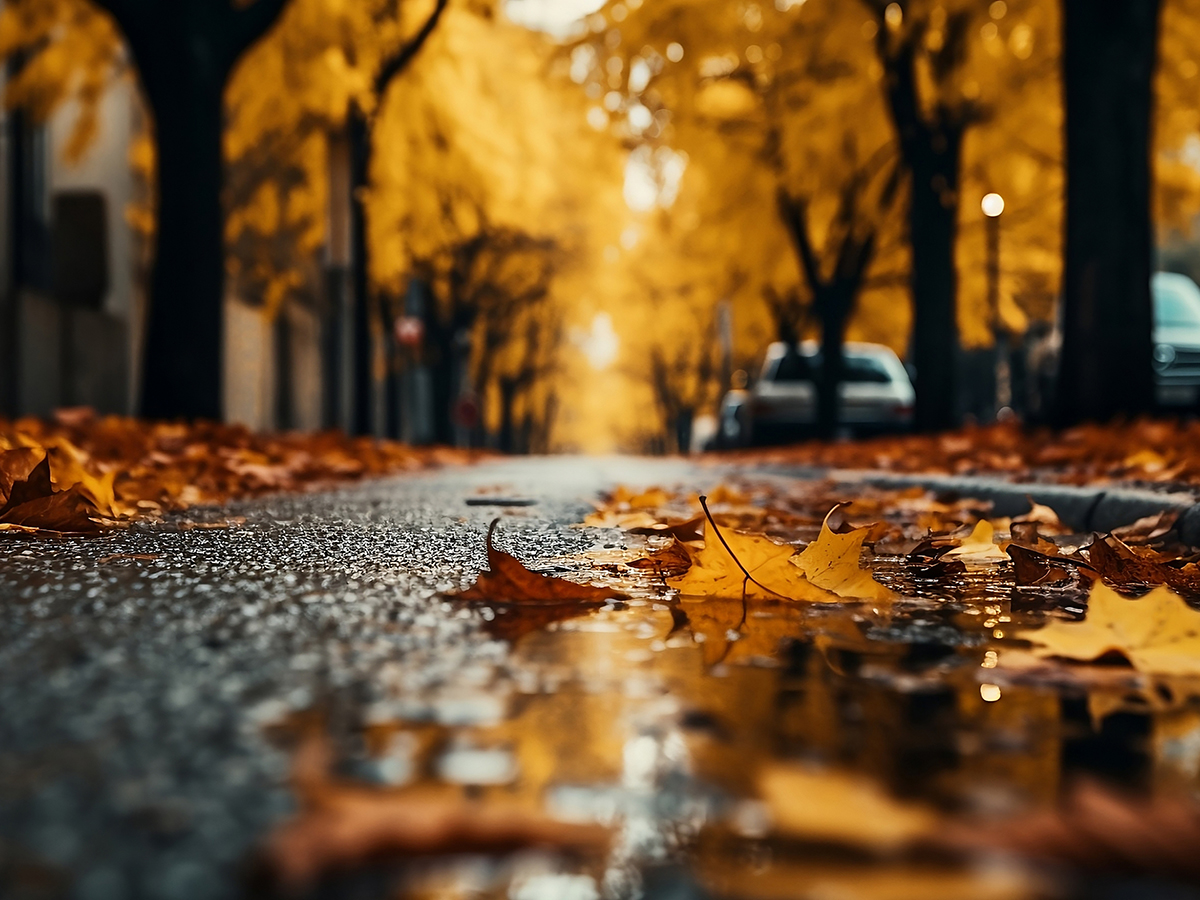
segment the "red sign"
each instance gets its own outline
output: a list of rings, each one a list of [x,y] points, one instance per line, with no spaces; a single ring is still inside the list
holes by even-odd
[[[422,343],[424,335],[424,325],[422,319],[412,316],[397,317],[394,323],[394,333],[396,341],[402,346],[417,347]]]

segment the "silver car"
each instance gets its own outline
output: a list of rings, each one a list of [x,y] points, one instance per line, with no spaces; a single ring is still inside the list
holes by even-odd
[[[1156,401],[1166,407],[1195,406],[1200,400],[1200,289],[1192,279],[1182,274],[1159,272],[1153,275],[1152,290],[1154,305],[1153,358],[1156,386]]]
[[[817,420],[817,387],[815,381],[820,375],[821,359],[817,343],[808,341],[793,349],[780,341],[768,347],[759,378],[750,390],[729,392],[724,399],[719,420],[719,443],[728,446],[777,443],[812,435]],[[879,344],[848,342],[845,346],[845,363],[841,388],[840,428],[856,434],[906,430],[911,427],[915,397],[913,385],[902,363],[891,349]]]

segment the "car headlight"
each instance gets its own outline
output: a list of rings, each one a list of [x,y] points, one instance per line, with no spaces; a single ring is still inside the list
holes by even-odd
[[[1168,344],[1159,344],[1154,347],[1153,354],[1153,365],[1156,370],[1162,371],[1170,367],[1176,358],[1176,352],[1174,347]]]

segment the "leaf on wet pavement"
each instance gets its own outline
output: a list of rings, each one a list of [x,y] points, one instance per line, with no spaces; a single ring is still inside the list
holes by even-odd
[[[566,579],[533,572],[513,556],[495,548],[493,537],[499,518],[490,524],[486,539],[489,569],[479,573],[476,583],[465,590],[447,595],[452,599],[491,606],[493,614],[486,627],[495,635],[504,639],[514,639],[552,623],[582,615],[613,600],[628,599],[624,593],[610,588],[576,583]]]
[[[1086,564],[1064,558],[1056,554],[1048,554],[1014,542],[1007,545],[1004,550],[1013,562],[1014,579],[1017,586],[1024,587],[1059,584],[1071,581],[1074,573],[1083,568],[1087,569]]]
[[[681,595],[694,597],[751,598],[763,599],[778,598],[819,602],[839,602],[839,596],[812,584],[790,560],[795,551],[792,546],[775,542],[766,537],[725,530],[723,534],[728,549],[714,536],[708,537],[703,548],[692,551],[692,567],[682,576],[668,579],[668,584],[679,591]]]
[[[647,556],[628,562],[627,567],[650,572],[662,578],[669,578],[682,576],[692,566],[692,556],[685,545],[678,538],[665,548],[653,551]]]
[[[1098,537],[1086,550],[1089,563],[1108,582],[1120,588],[1135,589],[1156,585],[1165,585],[1182,594],[1192,597],[1200,597],[1200,565],[1192,563],[1177,567],[1160,560],[1143,555],[1113,535]]]
[[[600,826],[559,821],[534,807],[513,799],[495,798],[484,801],[463,796],[460,788],[427,786],[390,790],[331,778],[329,752],[325,741],[308,739],[297,752],[293,782],[300,801],[301,812],[275,829],[261,849],[259,875],[287,889],[302,888],[324,874],[404,857],[460,853],[498,853],[539,846],[587,851],[605,848],[609,832]]]
[[[949,551],[946,556],[968,563],[983,563],[987,564],[1007,560],[1007,554],[994,542],[995,528],[991,522],[982,518],[975,526],[970,535],[964,538],[960,546]]]
[[[1060,657],[1073,660],[1090,661],[1112,654],[1124,657],[1139,671],[1149,674],[1175,675],[1200,674],[1200,613],[1188,606],[1180,596],[1161,586],[1140,599],[1127,599],[1099,581],[1092,587],[1085,620],[1077,622],[1054,621],[1040,629],[1020,631],[1016,636],[1034,643],[1033,653],[1040,657]]]
[[[628,529],[631,533],[649,536],[669,536],[681,541],[703,540],[705,517],[702,515],[681,521],[669,521],[657,523],[651,526],[642,526],[632,527]]]
[[[847,504],[841,504],[830,511],[825,520],[818,538],[790,561],[800,569],[811,584],[844,598],[866,600],[886,600],[891,594],[885,587],[874,580],[870,572],[861,566],[862,545],[872,529],[868,527],[849,528],[836,533],[830,526],[831,518]]]
[[[93,508],[92,519],[99,519],[106,528],[83,531],[91,535],[135,519],[145,519],[197,505],[220,505],[232,499],[275,491],[302,490],[326,482],[471,460],[473,454],[442,448],[416,450],[395,442],[349,437],[338,432],[255,434],[240,426],[201,421],[189,424],[145,421],[112,416],[98,417],[89,409],[56,412],[54,420],[24,419],[13,422],[0,419],[0,505],[17,506],[19,502],[49,496],[42,479],[29,494],[11,497],[15,485],[28,480],[37,464],[48,458],[53,495],[74,492]],[[38,533],[36,528],[0,523],[2,530]],[[75,502],[64,498],[56,502],[73,507]],[[59,509],[57,518],[72,517]]]

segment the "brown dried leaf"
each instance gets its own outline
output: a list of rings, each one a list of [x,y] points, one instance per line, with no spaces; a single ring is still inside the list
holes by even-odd
[[[550,623],[580,616],[613,600],[628,599],[626,595],[613,589],[580,584],[562,578],[534,573],[513,556],[495,548],[492,538],[499,518],[490,524],[486,540],[490,569],[480,573],[475,584],[465,590],[448,596],[454,599],[492,606],[495,614],[486,626],[497,637],[513,640]]]
[[[59,534],[85,535],[101,533],[106,529],[90,517],[96,512],[94,505],[79,492],[78,486],[72,486],[69,490],[28,501],[10,509],[0,516],[0,529],[5,525],[15,526],[20,530],[28,532],[45,532]]]
[[[1133,589],[1165,584],[1182,595],[1200,598],[1200,566],[1193,563],[1177,568],[1140,555],[1118,538],[1109,535],[1096,539],[1087,549],[1088,560],[1101,577],[1118,588]]]
[[[629,567],[642,570],[649,570],[654,574],[662,578],[674,578],[683,575],[692,566],[692,559],[686,547],[679,540],[675,540],[668,547],[652,552],[649,556],[626,563]]]

